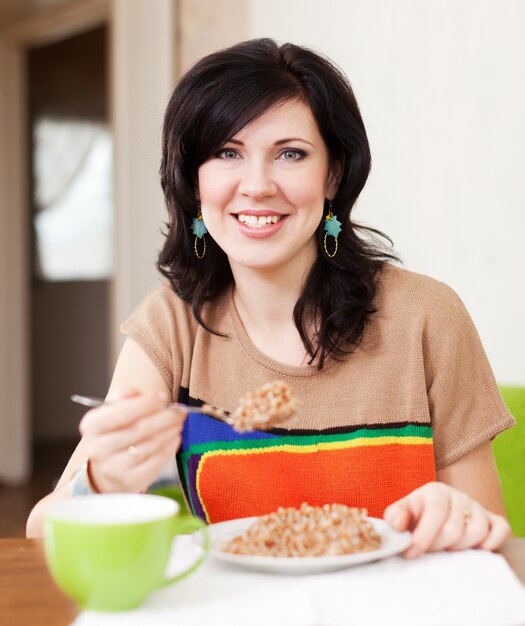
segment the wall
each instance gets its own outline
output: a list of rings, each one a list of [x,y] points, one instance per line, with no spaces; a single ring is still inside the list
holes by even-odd
[[[249,37],[249,18],[250,3],[246,0],[221,0],[221,2],[213,3],[208,0],[178,0],[179,33],[177,52],[179,72],[184,72],[202,56],[233,44]]]
[[[19,51],[5,44],[0,37],[0,83],[2,96],[0,100],[0,346],[0,470],[0,481],[15,482],[28,476],[30,463],[28,386],[27,382],[28,320],[28,293],[22,286],[27,282],[27,261],[25,247],[18,244],[25,239],[27,228],[26,214],[21,208],[26,206],[27,198],[26,179],[22,175],[25,164],[24,146],[27,142],[24,121],[27,112],[23,76],[23,58]]]
[[[57,6],[68,1],[69,0],[0,0],[0,25],[7,23],[14,19],[18,19],[24,16],[29,15],[33,12],[45,9],[53,6]]]
[[[177,38],[176,3],[172,0],[133,0],[112,0],[112,63],[111,74],[112,110],[111,114],[115,145],[115,199],[117,228],[116,247],[116,274],[112,296],[113,344],[112,366],[124,339],[118,330],[120,323],[125,320],[144,296],[159,283],[161,277],[155,268],[156,257],[163,242],[161,231],[166,216],[158,172],[161,155],[161,134],[163,114],[176,79],[175,67]]]
[[[451,285],[464,300],[477,326],[497,378],[501,383],[525,385],[525,245],[525,189],[522,182],[525,152],[525,42],[525,3],[518,0],[399,0],[334,0],[327,5],[313,0],[264,0],[249,0],[248,31],[250,37],[270,36],[280,40],[312,46],[325,52],[346,71],[355,90],[369,134],[373,157],[373,171],[355,212],[361,220],[382,229],[392,237],[408,269],[428,274]]]

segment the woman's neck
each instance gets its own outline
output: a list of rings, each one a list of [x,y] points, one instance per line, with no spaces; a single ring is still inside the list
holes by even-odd
[[[303,287],[294,280],[290,281],[284,281],[277,283],[273,280],[267,280],[261,275],[243,276],[242,274],[235,276],[234,298],[237,306],[255,322],[259,325],[273,325],[277,323],[283,323],[293,318],[293,310]]]
[[[230,261],[235,287],[235,299],[245,313],[252,319],[261,324],[274,324],[278,322],[283,323],[287,320],[293,321],[293,310],[299,298],[314,260],[305,254],[292,260],[283,267],[273,268],[256,268],[246,267]]]
[[[305,348],[293,319],[293,311],[302,291],[310,267],[294,268],[287,268],[287,270],[259,271],[251,268],[237,267],[232,263],[232,271],[235,283],[234,292],[234,300],[237,311],[250,338],[259,350],[275,360],[292,365],[304,365],[309,360]]]

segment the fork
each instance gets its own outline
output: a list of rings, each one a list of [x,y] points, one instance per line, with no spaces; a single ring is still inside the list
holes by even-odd
[[[189,412],[212,416],[230,425],[233,425],[234,421],[224,409],[220,409],[208,404],[204,404],[199,407],[190,406],[182,403],[175,402],[168,405],[168,407],[179,408]],[[73,402],[90,408],[98,407],[105,404],[109,404],[104,399],[96,397],[74,394],[69,397]]]

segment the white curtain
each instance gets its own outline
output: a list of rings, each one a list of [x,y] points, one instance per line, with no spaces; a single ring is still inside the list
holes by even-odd
[[[79,120],[42,118],[37,121],[34,127],[33,171],[35,175],[34,188],[36,251],[36,272],[42,279],[53,281],[80,280],[99,280],[109,278],[113,271],[112,140],[107,126],[100,123]]]

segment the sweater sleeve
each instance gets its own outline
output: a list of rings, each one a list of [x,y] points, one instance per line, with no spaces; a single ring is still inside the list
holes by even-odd
[[[434,440],[436,467],[440,469],[454,462],[481,444],[492,439],[500,432],[514,425],[514,420],[503,401],[475,326],[463,303],[454,291],[442,284],[433,310],[428,314],[423,330],[423,352],[428,400]]]

